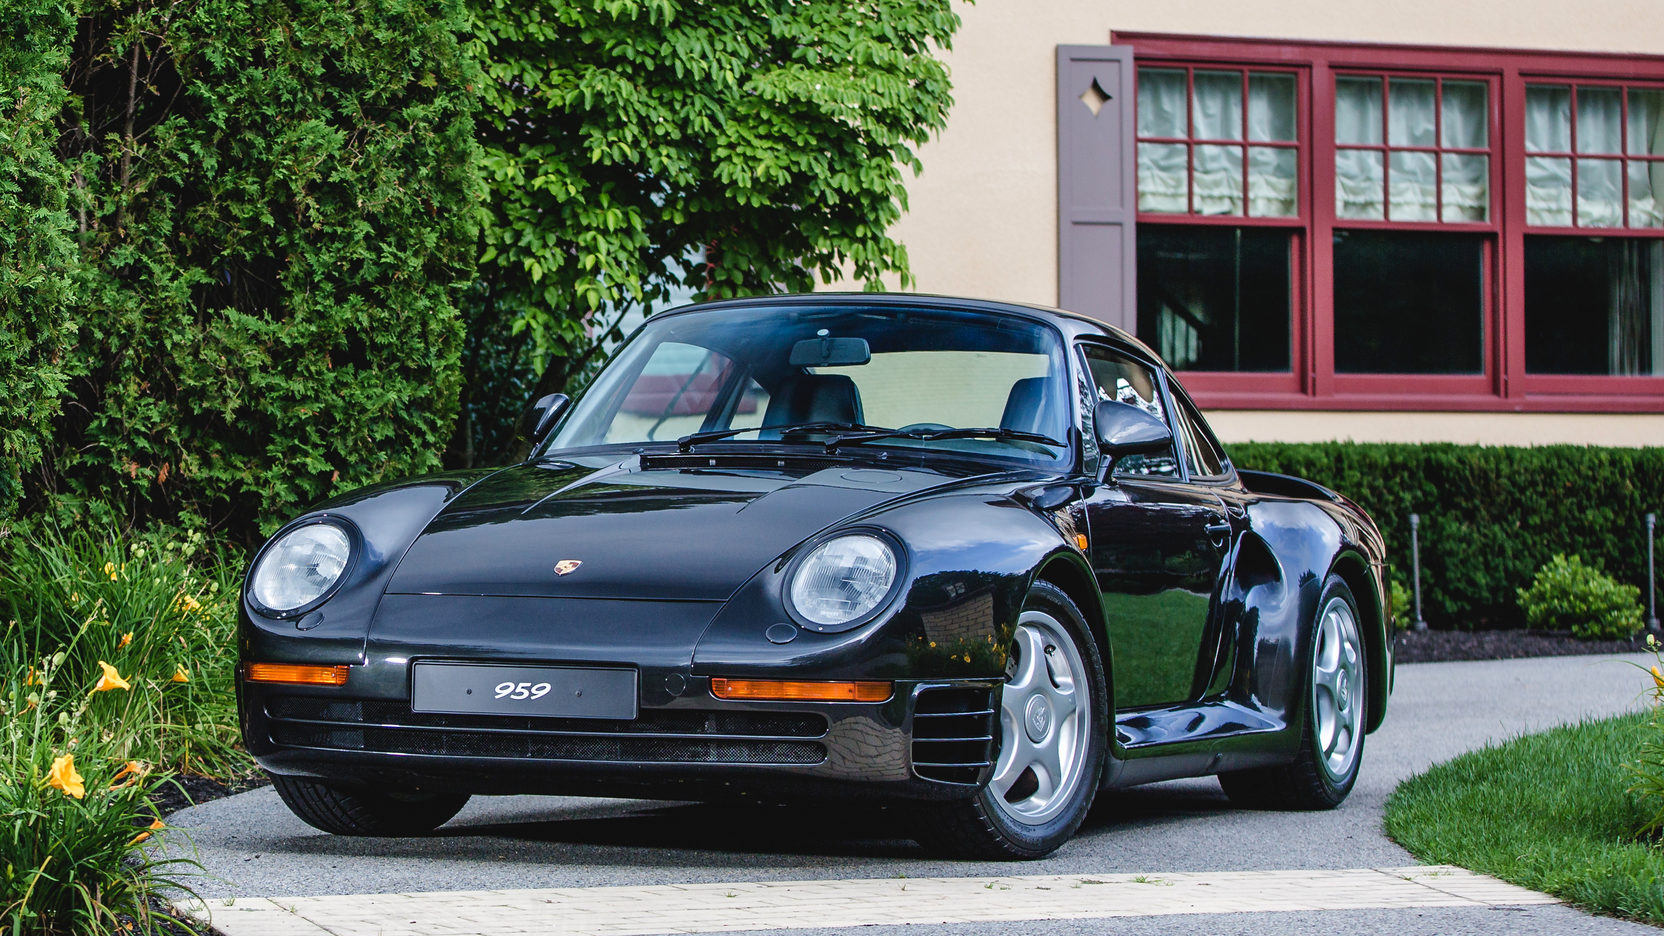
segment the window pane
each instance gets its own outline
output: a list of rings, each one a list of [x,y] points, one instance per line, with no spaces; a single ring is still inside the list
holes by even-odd
[[[1526,371],[1545,374],[1664,375],[1664,240],[1644,239],[1533,236],[1524,241]]]
[[[1137,257],[1138,333],[1176,370],[1286,372],[1290,370],[1291,289],[1290,278],[1290,234],[1277,230],[1141,224]]]
[[[1664,162],[1652,161],[1634,161],[1629,163],[1629,226],[1640,228],[1664,227],[1664,179]]]
[[[1664,155],[1664,91],[1649,89],[1631,89],[1629,93],[1628,112],[1628,152],[1633,155]]]
[[[1083,349],[1093,384],[1093,391],[1097,401],[1114,401],[1140,408],[1159,418],[1164,418],[1158,382],[1154,371],[1140,363],[1114,351],[1094,345],[1085,345]],[[1170,447],[1165,453],[1143,456],[1127,456],[1116,463],[1117,475],[1156,476],[1173,477],[1177,475],[1177,459]]]
[[[1382,144],[1382,82],[1377,78],[1336,77],[1336,142],[1344,144]]]
[[[1566,86],[1528,85],[1526,105],[1526,149],[1532,152],[1569,152],[1571,148],[1570,88]]]
[[[1194,74],[1194,96],[1193,103],[1194,139],[1242,140],[1243,94],[1243,73],[1233,71],[1223,72],[1197,70]]]
[[[1577,90],[1577,151],[1581,153],[1621,153],[1621,90],[1617,88],[1592,88],[1584,87]]]
[[[1483,275],[1485,235],[1391,231],[1337,231],[1334,242],[1335,367],[1338,373],[1432,374],[1469,374],[1483,371]]]
[[[1137,147],[1138,165],[1137,170],[1138,210],[1150,212],[1184,213],[1189,211],[1187,149],[1184,144],[1139,143]]]
[[[1539,226],[1572,226],[1571,190],[1571,162],[1570,158],[1526,157],[1526,184],[1527,224]]]
[[[1254,146],[1249,148],[1249,215],[1259,217],[1292,217],[1298,214],[1297,154],[1294,149]]]
[[[1194,212],[1204,215],[1241,215],[1243,211],[1243,151],[1241,146],[1205,145],[1195,146],[1195,162],[1194,181],[1195,187]]]
[[[1484,83],[1446,80],[1442,86],[1441,131],[1442,138],[1441,145],[1448,148],[1486,148],[1488,144],[1488,89]]]
[[[1436,189],[1437,185],[1436,161],[1433,153],[1391,151],[1390,156],[1390,221],[1437,221]]]
[[[1349,219],[1382,219],[1384,215],[1384,166],[1382,152],[1370,150],[1336,150],[1336,210],[1339,217]]]
[[[1221,448],[1213,438],[1200,414],[1186,398],[1175,396],[1175,413],[1184,437],[1187,468],[1193,477],[1213,478],[1225,475],[1226,459]]]
[[[1417,79],[1392,79],[1390,83],[1389,132],[1389,145],[1430,147],[1435,145],[1435,90],[1433,81]]]
[[[1145,137],[1183,138],[1188,136],[1186,121],[1186,76],[1183,70],[1140,68],[1137,74],[1138,87],[1137,98],[1137,135]]]
[[[1482,222],[1488,220],[1488,157],[1474,154],[1448,154],[1442,154],[1442,220],[1446,222]]]
[[[1594,227],[1614,227],[1622,225],[1622,199],[1621,164],[1618,160],[1600,159],[1578,159],[1577,164],[1577,222],[1579,226]]]
[[[1258,142],[1293,141],[1297,140],[1296,101],[1295,79],[1293,75],[1283,74],[1249,73],[1249,140]]]

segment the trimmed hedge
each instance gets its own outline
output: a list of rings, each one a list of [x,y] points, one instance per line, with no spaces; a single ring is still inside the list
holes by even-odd
[[[1525,623],[1515,597],[1556,554],[1577,554],[1620,581],[1646,588],[1645,513],[1664,512],[1664,448],[1607,448],[1572,446],[1496,447],[1443,444],[1287,443],[1240,443],[1228,447],[1237,467],[1295,475],[1328,486],[1354,500],[1371,513],[1386,539],[1394,577],[1406,583],[1411,579],[1409,513],[1421,514],[1423,614],[1432,626],[1447,628],[1519,626]]]

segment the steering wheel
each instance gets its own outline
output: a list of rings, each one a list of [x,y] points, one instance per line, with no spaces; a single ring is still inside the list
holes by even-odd
[[[932,422],[920,422],[907,425],[900,428],[901,432],[924,432],[931,431],[948,430],[954,428],[943,424]]]

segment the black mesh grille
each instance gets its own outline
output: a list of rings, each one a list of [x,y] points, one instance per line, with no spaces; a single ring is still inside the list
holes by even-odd
[[[809,713],[710,712],[694,711],[646,711],[633,720],[574,719],[422,713],[413,712],[405,703],[373,700],[345,701],[306,697],[270,699],[266,709],[273,718],[424,728],[453,729],[510,730],[545,733],[612,734],[726,735],[795,738],[820,738],[828,732],[825,716]]]
[[[948,783],[974,784],[992,764],[997,713],[992,688],[939,688],[922,690],[916,698],[912,747],[913,770],[920,778]]]
[[[825,760],[826,748],[816,740],[828,733],[825,716],[811,713],[648,711],[635,720],[570,719],[414,713],[405,703],[371,700],[340,700],[310,697],[276,697],[266,703],[274,742],[287,745],[373,752],[614,762],[774,764],[814,764]]]
[[[371,727],[355,728],[279,723],[272,727],[272,737],[277,743],[293,746],[394,753],[604,762],[770,764],[817,764],[826,758],[826,748],[818,742],[771,740],[700,740],[643,736],[571,736],[516,733],[480,734],[420,729]]]

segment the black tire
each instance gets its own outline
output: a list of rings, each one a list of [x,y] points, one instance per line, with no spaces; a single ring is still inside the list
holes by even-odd
[[[1078,719],[1070,715],[1071,753],[1084,737],[1084,759],[1069,755],[1070,763],[1079,765],[1077,774],[1066,766],[1061,773],[1069,779],[1059,802],[1049,803],[1032,824],[1013,814],[1017,806],[1009,805],[989,783],[971,799],[922,805],[916,813],[915,838],[930,851],[945,857],[988,860],[1029,860],[1045,857],[1069,840],[1089,812],[1099,784],[1107,748],[1109,713],[1105,671],[1097,647],[1079,610],[1063,591],[1045,582],[1037,582],[1024,603],[1023,620],[1042,617],[1061,625],[1061,633],[1070,639],[1085,682],[1085,693],[1080,695],[1078,682],[1072,683],[1070,697],[1084,700],[1088,711]],[[1002,734],[1001,755],[1009,740],[1003,737],[1009,730],[1004,699],[997,729]],[[1046,728],[1045,738],[1062,737],[1064,719],[1058,719]],[[1046,652],[1049,656],[1057,646],[1050,644]],[[1011,784],[1007,791],[1019,789]]]
[[[433,831],[457,814],[471,798],[466,794],[395,794],[343,788],[310,778],[290,777],[273,774],[273,785],[285,805],[300,819],[319,830],[337,835],[393,837],[419,836]]]
[[[1326,581],[1306,648],[1298,750],[1289,764],[1219,774],[1219,782],[1233,803],[1251,808],[1298,811],[1332,809],[1345,800],[1355,784],[1361,766],[1367,720],[1367,663],[1355,598],[1343,580],[1332,574]],[[1342,693],[1354,708],[1347,761],[1342,769],[1334,769],[1332,757],[1325,755],[1317,701],[1318,661],[1324,653],[1323,619],[1338,602],[1350,616],[1358,656],[1355,688],[1347,687]]]

